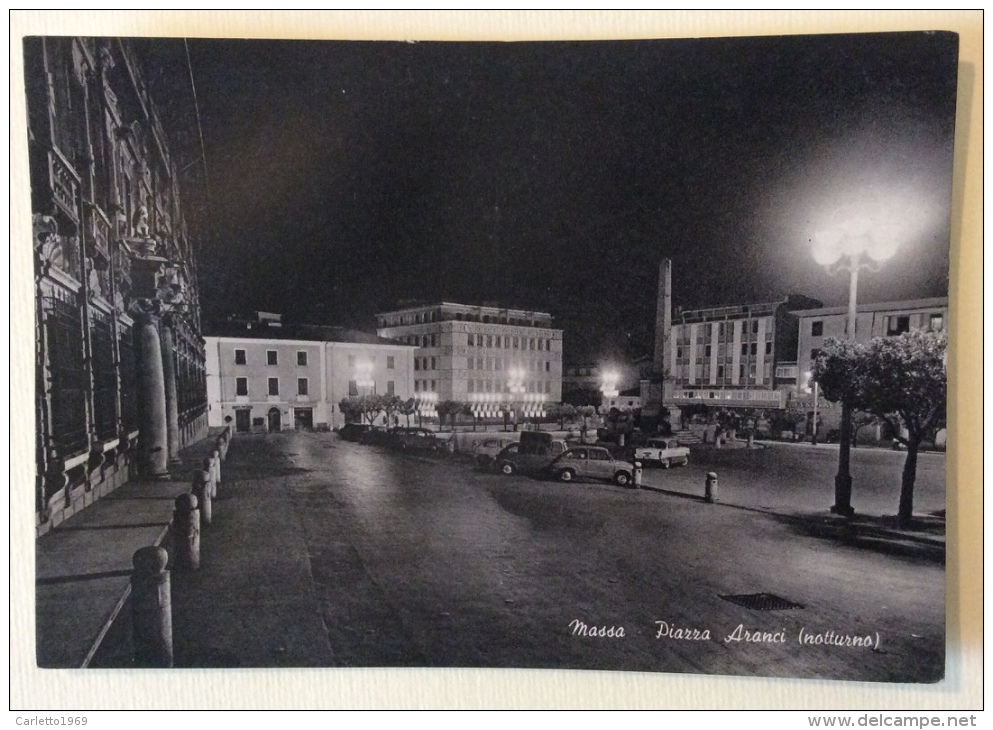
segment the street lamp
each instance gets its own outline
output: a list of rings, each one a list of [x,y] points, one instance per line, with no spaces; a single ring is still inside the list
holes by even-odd
[[[514,430],[516,433],[518,426],[518,422],[517,418],[521,405],[523,394],[527,391],[524,384],[525,372],[521,367],[511,367],[508,373],[508,381],[507,385],[508,391],[511,395],[511,400],[514,407],[513,411],[514,415]]]
[[[605,372],[602,377],[601,390],[604,399],[616,398],[619,394],[618,386],[619,376],[616,371],[611,370]]]
[[[373,376],[373,363],[367,360],[356,361],[354,374],[355,378],[356,386],[360,389],[363,413],[365,417],[366,397],[376,385]]]
[[[617,372],[613,370],[603,372],[601,386],[601,391],[604,401],[601,405],[601,413],[605,415],[610,412],[610,401],[619,395],[619,390],[618,386],[619,376]],[[624,434],[619,428],[615,429],[618,434],[618,445],[624,446]]]
[[[898,226],[881,222],[871,200],[860,207],[847,207],[836,210],[827,229],[814,232],[812,250],[814,261],[826,268],[830,275],[843,270],[849,272],[849,298],[846,322],[846,338],[854,341],[856,337],[857,295],[859,270],[878,271],[882,263],[895,255],[898,245]],[[850,472],[852,417],[852,406],[843,400],[842,406],[838,473],[835,478],[835,504],[830,508],[833,513],[849,516],[855,514],[851,504],[852,479]]]
[[[807,394],[813,393],[812,429],[811,427],[812,440],[812,444],[816,446],[817,440],[819,383],[813,379],[813,375],[811,371],[807,371],[805,374],[806,385],[804,389]],[[812,381],[813,387],[810,386]]]

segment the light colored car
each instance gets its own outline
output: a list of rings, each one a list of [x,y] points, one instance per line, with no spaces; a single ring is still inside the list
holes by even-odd
[[[570,482],[579,479],[596,479],[613,481],[620,486],[632,486],[635,464],[615,459],[606,448],[593,446],[579,446],[570,448],[552,461],[546,468],[549,476],[564,482]]]
[[[690,451],[688,447],[681,446],[676,438],[654,438],[649,440],[648,444],[635,448],[634,459],[643,463],[655,463],[667,468],[675,465],[684,466],[688,464]]]
[[[477,442],[473,448],[474,460],[477,465],[482,468],[488,468],[493,464],[496,457],[504,448],[513,443],[517,443],[515,438],[490,438]]]

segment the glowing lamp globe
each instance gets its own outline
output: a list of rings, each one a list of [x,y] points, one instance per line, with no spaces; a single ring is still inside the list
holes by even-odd
[[[898,240],[899,232],[895,226],[882,226],[874,231],[866,248],[866,253],[873,261],[882,262],[892,258],[896,253],[898,246]]]
[[[813,236],[812,249],[813,258],[818,265],[825,266],[830,266],[836,263],[841,257],[843,253],[839,245],[841,242],[842,235],[840,231],[833,230],[815,232]]]

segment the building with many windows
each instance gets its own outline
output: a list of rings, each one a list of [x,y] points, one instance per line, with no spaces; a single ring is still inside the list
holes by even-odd
[[[442,302],[428,305],[414,306],[376,315],[378,334],[414,347],[414,395],[427,407],[439,401],[452,400],[477,405],[498,413],[510,410],[525,416],[541,412],[543,404],[560,402],[562,386],[562,330],[554,327],[550,313],[523,310]]]
[[[797,310],[792,313],[798,317],[798,338],[797,361],[794,366],[798,374],[795,389],[790,397],[795,407],[807,413],[801,427],[807,437],[814,436],[813,424],[816,419],[819,438],[825,438],[840,429],[841,407],[816,396],[815,389],[811,379],[813,364],[820,352],[827,337],[845,339],[848,313],[847,306]],[[877,337],[893,337],[912,330],[925,329],[937,331],[948,331],[948,299],[943,297],[891,302],[861,304],[857,306],[855,335],[856,341],[865,343]],[[872,442],[886,435],[878,425],[859,429],[857,436],[860,441]]]
[[[36,296],[36,346],[37,522],[39,535],[137,475],[152,479],[168,477],[182,447],[206,435],[206,386],[193,246],[180,203],[177,161],[170,150],[166,131],[147,86],[140,62],[128,40],[37,36],[24,40],[24,50]]]
[[[912,330],[948,331],[948,301],[947,297],[857,305],[855,339],[859,342],[867,342],[873,338],[896,336]],[[797,354],[798,386],[802,389],[826,338],[832,337],[842,339],[846,338],[847,307],[797,309],[793,313],[798,319],[799,334]]]
[[[784,300],[766,303],[677,311],[672,317],[668,367],[671,389],[667,389],[668,406],[685,406],[700,403],[713,406],[773,409],[785,407],[785,393],[796,388],[796,358],[798,335],[798,317],[793,310],[820,306],[821,302],[794,294]]]
[[[338,327],[303,325],[283,325],[279,316],[260,312],[253,322],[227,322],[209,326],[206,337],[208,398],[210,403],[209,422],[212,427],[232,422],[238,432],[341,427],[346,421],[339,405],[344,398],[388,394],[407,400],[413,396],[413,348],[370,334]]]

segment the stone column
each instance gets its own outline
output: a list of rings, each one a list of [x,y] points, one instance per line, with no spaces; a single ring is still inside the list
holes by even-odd
[[[169,466],[175,468],[181,465],[179,457],[180,440],[176,372],[176,353],[173,317],[167,316],[163,318],[160,330],[166,411],[167,431],[168,457]]]
[[[168,479],[168,433],[165,385],[162,353],[158,328],[159,317],[153,314],[139,313],[136,324],[138,330],[137,347],[138,404],[140,416],[139,455],[139,470],[143,478]]]

